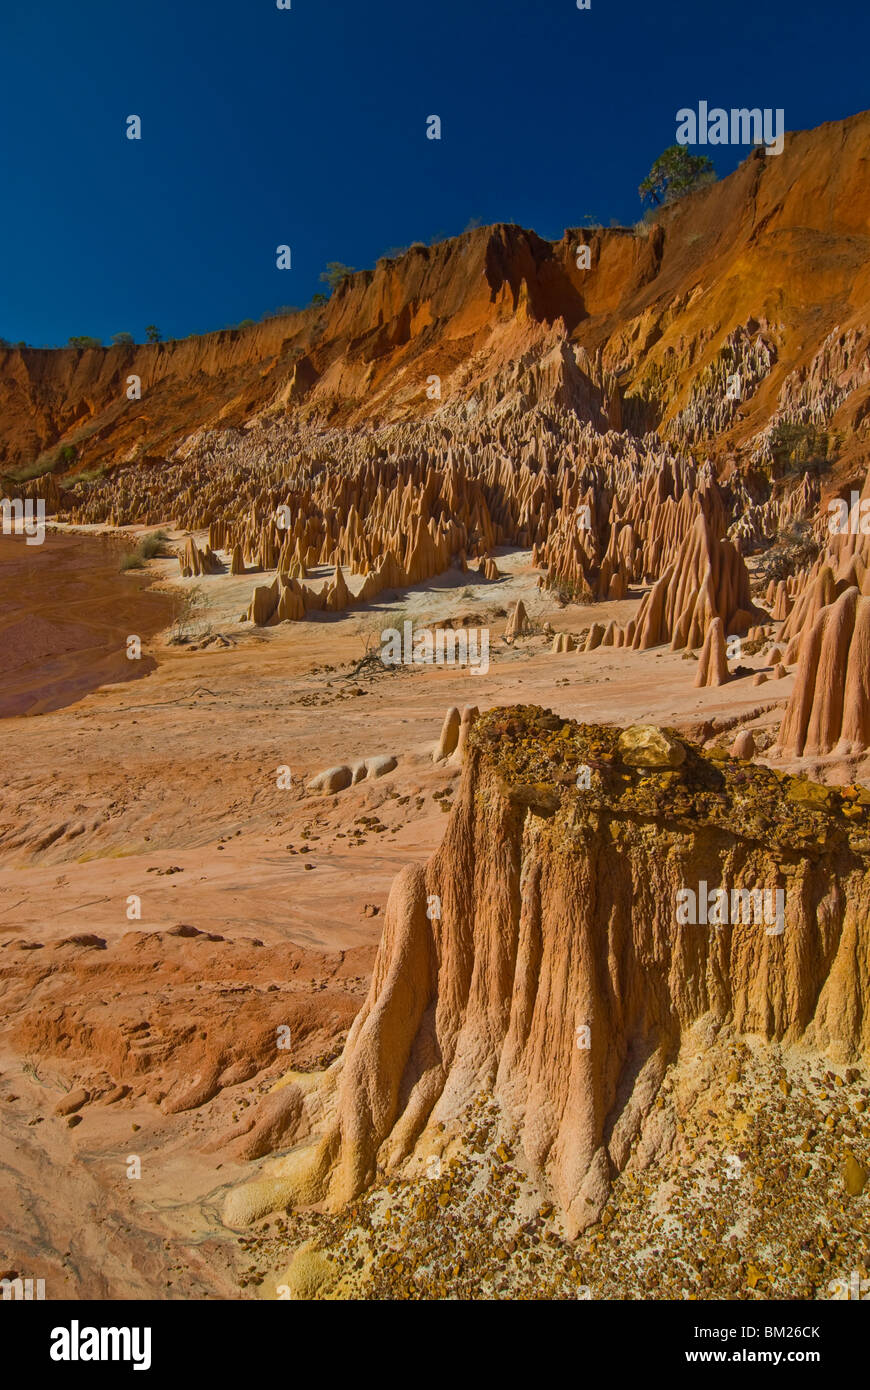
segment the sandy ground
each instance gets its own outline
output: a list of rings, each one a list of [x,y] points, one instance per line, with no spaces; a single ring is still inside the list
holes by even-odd
[[[134,669],[125,654],[125,637],[132,632],[151,636],[170,624],[175,601],[172,596],[146,586],[149,578],[134,570],[119,578],[120,542],[109,534],[94,538],[54,532],[47,534],[42,545],[29,545],[22,538],[0,535],[0,717],[56,709],[108,681],[142,677],[154,668],[154,660],[146,655]]]
[[[521,596],[534,623],[578,634],[593,621],[630,618],[639,601],[561,609],[540,591],[527,553],[498,556],[505,579],[490,583],[459,574],[358,611],[258,630],[238,620],[260,575],[179,581],[176,561],[151,562],[152,583],[193,596],[182,646],[145,635],[142,678],[100,687],[49,713],[4,720],[8,770],[0,794],[0,1207],[4,1214],[0,1272],[46,1278],[47,1298],[257,1296],[239,1289],[240,1249],[217,1219],[221,1193],[244,1170],[221,1159],[220,1141],[239,1113],[289,1066],[307,1070],[336,1055],[366,991],[391,880],[402,864],[424,860],[438,844],[460,771],[430,757],[448,707],[530,702],[585,721],[669,723],[697,731],[705,720],[742,721],[769,739],[794,677],[754,687],[748,674],[716,690],[693,689],[694,663],[667,651],[551,654],[549,634],[504,643],[505,610]],[[409,618],[418,626],[460,616],[492,633],[488,673],[448,668],[357,666],[382,629]],[[334,764],[374,754],[394,755],[395,771],[326,797],[305,791],[310,776]],[[88,1097],[71,1115],[55,1114],[74,1103],[79,1089]],[[277,1045],[282,1024],[291,1030],[289,1050]],[[281,768],[290,768],[290,787],[277,785]],[[138,1156],[142,1177],[126,1175]]]

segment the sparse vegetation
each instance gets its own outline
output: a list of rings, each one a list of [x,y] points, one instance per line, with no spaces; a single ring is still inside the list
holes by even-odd
[[[169,538],[166,530],[160,529],[144,537],[139,543],[135,550],[123,555],[120,564],[121,571],[144,568],[148,560],[166,555],[166,543]]]
[[[320,280],[326,283],[333,292],[339,289],[346,279],[355,273],[354,268],[337,261],[327,262],[326,270],[320,274]]]
[[[813,425],[781,420],[771,429],[770,446],[774,461],[774,477],[781,477],[790,473],[806,472],[819,473],[829,468],[836,458],[838,442],[835,435],[829,434]]]
[[[179,599],[176,618],[167,638],[168,645],[186,645],[192,641],[210,635],[212,626],[196,619],[197,615],[206,603],[206,596],[201,585],[197,584],[187,589]]]
[[[69,338],[68,345],[74,348],[82,348],[101,347],[102,343],[101,339],[87,335],[76,335]]]
[[[563,608],[572,603],[579,604],[586,604],[592,601],[593,596],[587,584],[568,580],[560,580],[551,587],[552,597],[559,607]]]
[[[293,305],[278,306],[276,309],[264,312],[260,321],[267,321],[278,318],[285,317],[301,312],[300,307]]]
[[[8,476],[13,483],[23,483],[29,481],[53,471],[54,465],[54,458],[42,454],[38,459],[12,472]]]
[[[91,469],[85,470],[78,474],[75,479],[73,485],[83,484],[89,486],[102,480],[106,472],[105,465],[100,465]]]
[[[820,546],[813,534],[811,525],[807,521],[796,520],[778,533],[776,540],[759,562],[758,572],[766,582],[786,579],[814,562],[820,553]]]
[[[138,548],[139,552],[145,560],[166,555],[165,545],[169,538],[167,532],[161,528],[143,538]]]
[[[685,146],[675,144],[666,149],[653,164],[648,175],[639,186],[638,191],[641,201],[648,199],[655,205],[669,205],[698,188],[716,180],[715,168],[707,155],[692,155]]]

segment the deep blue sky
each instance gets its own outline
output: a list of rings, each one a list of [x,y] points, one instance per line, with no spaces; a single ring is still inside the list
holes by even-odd
[[[0,0],[0,337],[63,345],[71,334],[131,331],[138,340],[152,321],[169,337],[219,328],[281,305],[308,303],[328,259],[365,269],[389,249],[460,233],[470,222],[516,221],[550,238],[587,219],[633,223],[641,213],[636,187],[662,149],[674,142],[676,110],[705,99],[710,105],[784,107],[786,129],[805,128],[870,107],[870,6],[863,0],[759,0],[757,4],[707,0],[595,0],[587,13],[568,0],[296,0],[289,12],[263,0]],[[710,150],[720,174],[728,173],[749,151],[720,146]],[[275,268],[277,244],[292,246],[293,270]],[[128,114],[143,118],[141,142],[124,138]],[[442,141],[425,139],[426,116],[442,117]]]

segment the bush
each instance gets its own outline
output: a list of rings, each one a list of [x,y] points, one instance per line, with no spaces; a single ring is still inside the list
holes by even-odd
[[[320,280],[328,284],[332,291],[338,290],[345,280],[355,273],[353,268],[336,261],[328,263],[325,271],[320,274]]]
[[[96,482],[101,481],[105,473],[105,466],[101,465],[94,468],[84,471],[77,475],[73,482],[74,487],[80,484],[90,485]]]
[[[593,599],[592,591],[586,581],[572,581],[561,579],[554,579],[553,583],[547,585],[556,604],[561,608],[574,604],[584,605],[590,603]]]
[[[770,444],[775,466],[775,476],[780,477],[788,473],[807,472],[819,473],[823,471],[833,462],[836,455],[836,439],[813,425],[780,420],[774,427],[770,436]]]
[[[160,529],[142,538],[135,550],[127,553],[122,557],[120,565],[121,571],[145,568],[145,562],[156,557],[164,557],[167,553],[165,547],[168,537],[167,531]]]
[[[778,582],[789,577],[810,565],[817,559],[821,548],[813,534],[811,525],[807,522],[797,520],[779,532],[775,542],[759,562],[758,573],[767,583],[771,580]]]
[[[98,338],[87,335],[77,335],[69,338],[68,345],[74,348],[81,348],[102,347],[102,341]]]
[[[168,645],[185,645],[195,638],[199,639],[210,634],[212,630],[211,625],[196,620],[198,611],[203,608],[206,602],[206,596],[201,585],[195,584],[178,596],[175,621],[167,639]]]
[[[165,544],[168,539],[168,533],[161,529],[144,537],[137,548],[137,553],[143,560],[147,560],[165,555]]]
[[[707,155],[692,155],[685,146],[675,144],[665,150],[654,163],[648,175],[639,186],[638,191],[641,200],[648,199],[655,205],[662,204],[669,205],[697,188],[716,179],[715,168]]]

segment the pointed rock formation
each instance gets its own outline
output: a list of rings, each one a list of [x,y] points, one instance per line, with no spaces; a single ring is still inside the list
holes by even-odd
[[[439,740],[433,755],[433,761],[439,761],[448,757],[455,752],[458,745],[461,722],[461,717],[459,709],[452,706],[447,712],[442,728]]]
[[[277,580],[270,585],[259,585],[254,588],[248,611],[248,620],[258,626],[265,626],[275,614],[278,606]]]
[[[512,642],[518,637],[526,636],[531,629],[523,600],[518,600],[509,612],[505,633],[505,640]]]
[[[280,571],[278,572],[279,596],[277,608],[277,617],[279,621],[299,621],[304,619],[305,613],[304,601],[300,584]]]
[[[785,581],[780,580],[776,586],[775,596],[773,600],[772,616],[774,620],[783,621],[788,617],[792,606],[792,602],[789,596]]]
[[[753,620],[764,616],[751,602],[749,574],[744,561],[730,541],[717,539],[706,518],[699,516],[674,560],[643,600],[637,615],[633,646],[641,651],[670,640],[672,650],[698,647],[704,639],[709,623],[718,616],[725,625],[727,635],[745,633]]]
[[[835,602],[819,611],[803,642],[793,691],[782,722],[777,743],[778,751],[791,756],[820,756],[834,751],[844,756],[864,753],[870,745],[870,598],[864,598],[855,587],[845,590]]]
[[[697,670],[693,683],[695,687],[718,686],[727,682],[729,678],[725,638],[722,621],[718,616],[710,622],[699,657]]]
[[[760,766],[708,760],[695,745],[681,745],[682,761],[657,770],[619,758],[617,729],[570,724],[527,706],[495,710],[476,723],[443,845],[424,867],[407,866],[394,881],[368,997],[352,1026],[341,1058],[322,1074],[289,1081],[228,1142],[235,1158],[259,1156],[280,1144],[287,1152],[225,1200],[224,1220],[238,1228],[288,1204],[342,1205],[364,1191],[380,1172],[394,1173],[461,1134],[464,1110],[485,1094],[521,1152],[521,1161],[557,1204],[570,1237],[599,1219],[614,1175],[624,1167],[636,1142],[654,1143],[656,1098],[667,1068],[700,1020],[711,1039],[720,1027],[786,1044],[828,1049],[842,1062],[870,1049],[870,1015],[855,1004],[870,973],[870,812],[827,788],[822,799],[807,798],[803,783]],[[690,903],[709,886],[729,897],[737,920],[713,930]],[[578,790],[565,770],[594,762],[599,769],[591,789]],[[740,915],[753,890],[768,892],[763,921]]]
[[[468,739],[471,731],[479,716],[478,706],[466,706],[462,713],[457,746],[453,758],[456,763],[463,760]]]

